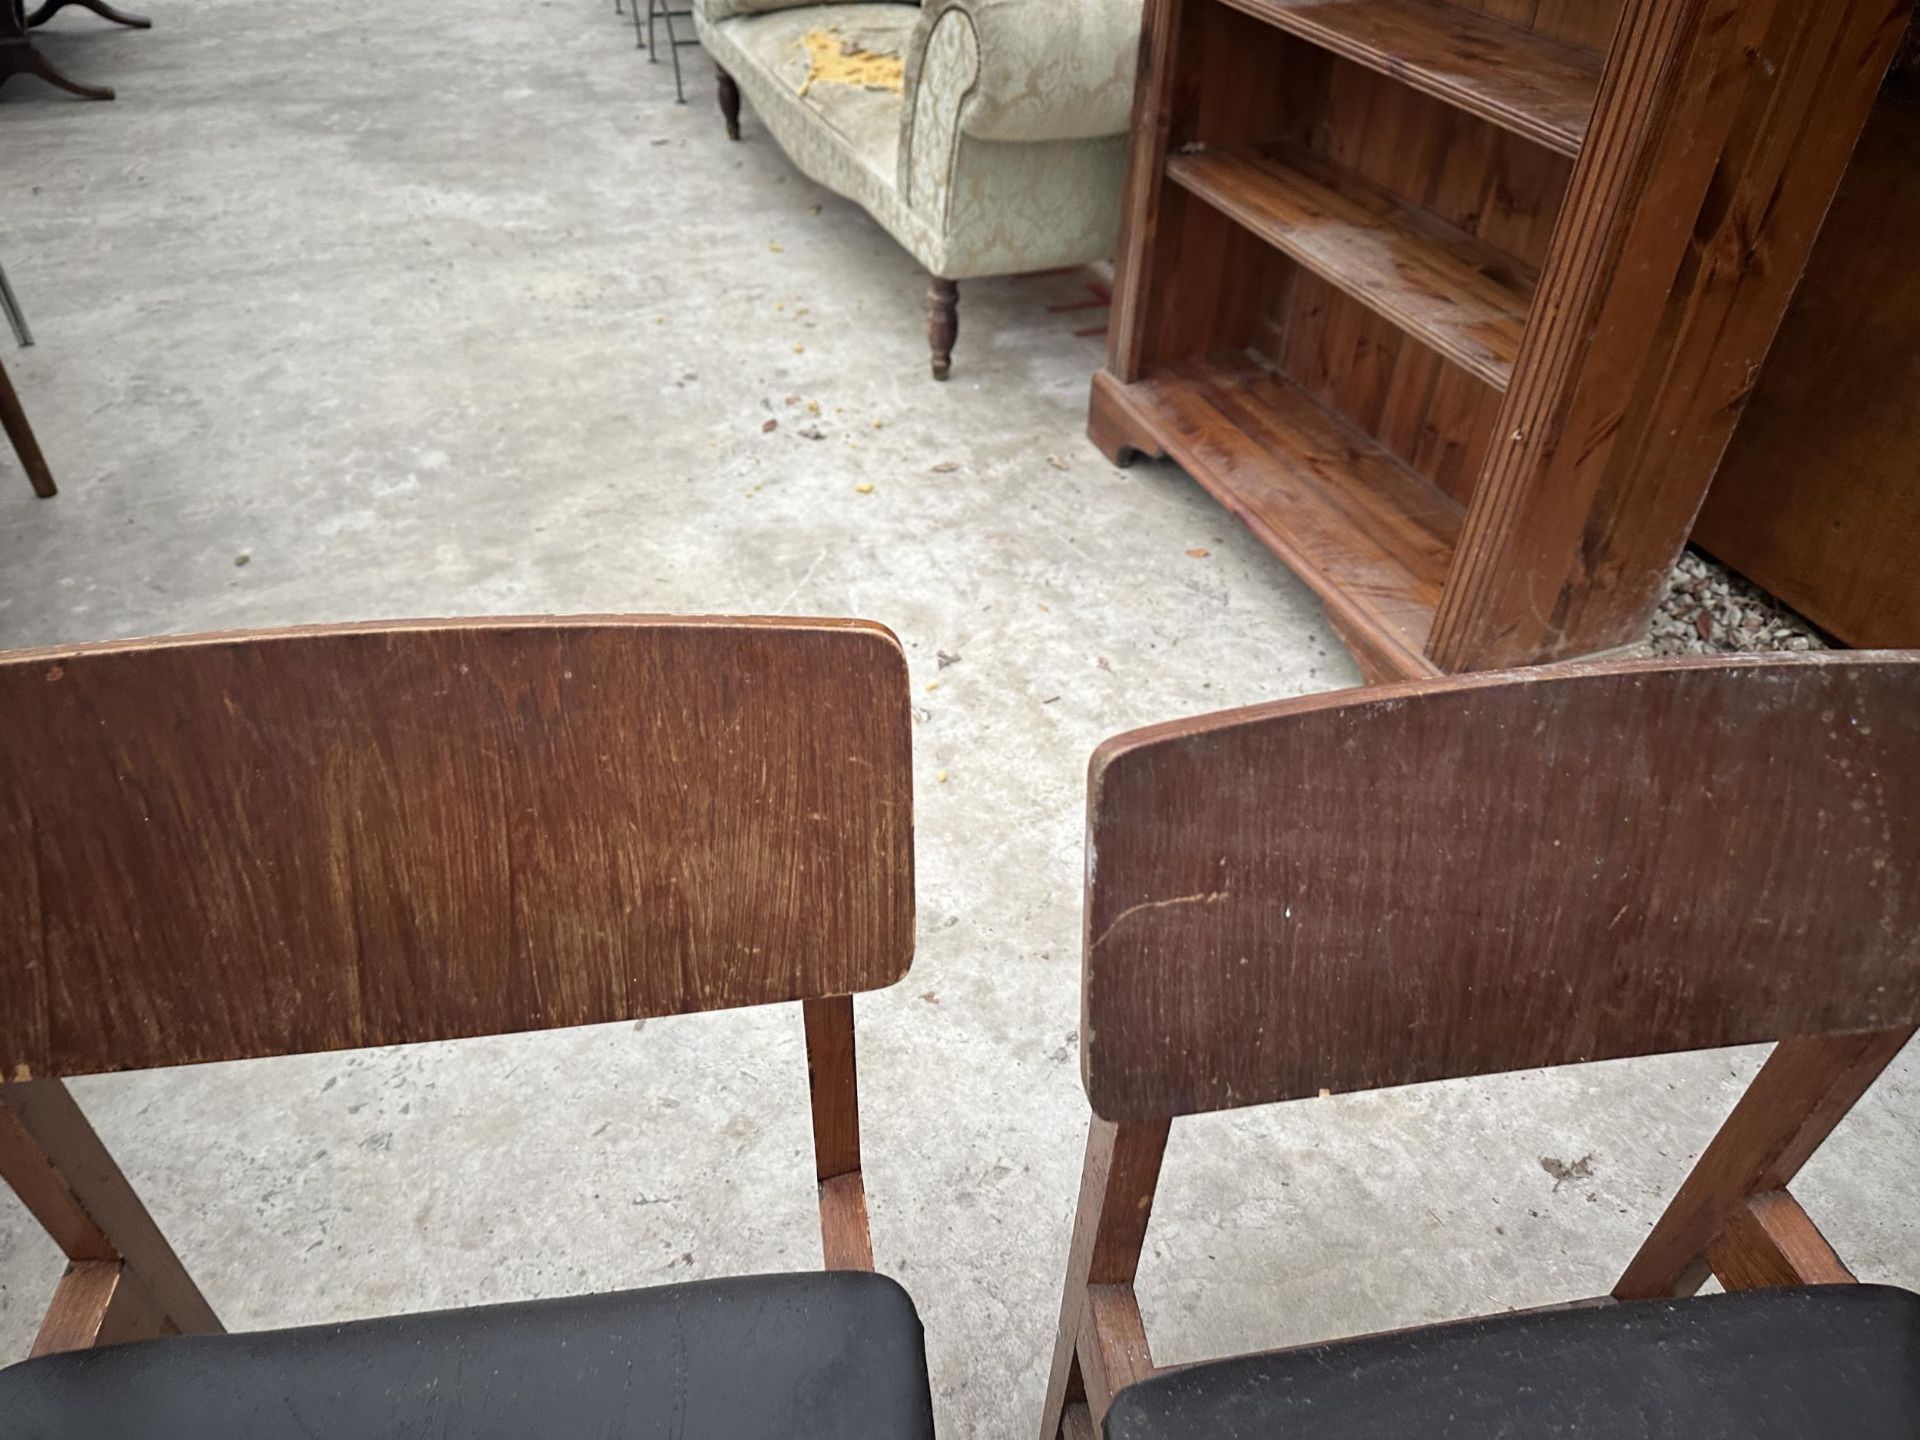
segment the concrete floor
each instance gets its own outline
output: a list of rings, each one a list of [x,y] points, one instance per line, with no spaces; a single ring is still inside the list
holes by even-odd
[[[465,0],[382,8],[158,0],[151,34],[113,31],[69,10],[45,39],[58,64],[121,87],[117,104],[88,106],[16,80],[0,103],[0,248],[41,340],[8,359],[64,490],[43,504],[0,462],[0,645],[370,617],[611,610],[871,615],[902,635],[917,687],[921,945],[910,981],[858,1005],[876,1255],[920,1302],[943,1436],[1024,1436],[1036,1423],[1087,1116],[1074,1067],[1083,764],[1100,737],[1150,721],[1356,682],[1310,595],[1169,466],[1112,471],[1081,436],[1098,312],[1051,310],[1085,298],[1092,272],[966,285],[955,381],[927,381],[914,266],[863,214],[798,177],[757,127],[726,145],[697,53],[688,108],[597,0]],[[261,1327],[816,1263],[798,1016],[784,1011],[83,1081],[74,1087],[231,1326]],[[1603,1291],[1759,1057],[1749,1051],[1327,1101],[1177,1126],[1141,1285],[1150,1329],[1165,1361]],[[1920,1286],[1920,1056],[1909,1054],[1813,1164],[1801,1194],[1862,1275]],[[22,1354],[59,1269],[52,1247],[0,1196],[0,1354]],[[1546,1167],[1586,1159],[1585,1178],[1555,1180]]]

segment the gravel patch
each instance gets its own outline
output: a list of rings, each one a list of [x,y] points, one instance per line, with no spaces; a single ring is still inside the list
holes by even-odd
[[[1670,655],[1827,650],[1831,646],[1812,623],[1758,586],[1690,548],[1682,556],[1670,578],[1667,591],[1654,616],[1646,649],[1653,655]]]

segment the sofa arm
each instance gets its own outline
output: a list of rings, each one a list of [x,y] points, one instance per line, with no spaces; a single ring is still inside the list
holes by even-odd
[[[918,82],[939,89],[965,88],[957,117],[961,132],[997,142],[1090,139],[1125,133],[1129,128],[1143,0],[926,0],[921,36],[963,21],[970,26],[972,77],[939,75],[942,46],[928,46]]]

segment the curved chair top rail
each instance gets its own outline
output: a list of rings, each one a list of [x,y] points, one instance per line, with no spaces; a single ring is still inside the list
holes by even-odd
[[[611,617],[398,623],[190,637],[0,655],[0,1077],[19,1079],[550,1028],[841,994],[887,986],[907,971],[914,943],[910,734],[905,661],[892,634],[866,622]]]
[[[1810,1035],[1884,1030],[1920,1021],[1920,656],[1855,652],[1801,657],[1554,667],[1325,695],[1141,730],[1103,744],[1090,767],[1082,1075],[1098,1115],[1132,1121],[1451,1077]]]

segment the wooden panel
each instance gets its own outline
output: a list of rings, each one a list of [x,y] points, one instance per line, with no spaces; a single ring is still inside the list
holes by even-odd
[[[1171,366],[1149,380],[1122,390],[1104,373],[1095,380],[1096,408],[1108,403],[1124,410],[1133,433],[1151,436],[1348,620],[1403,657],[1400,664],[1417,666],[1427,624],[1446,573],[1459,509],[1377,446],[1324,412],[1297,387],[1250,361]]]
[[[70,1264],[56,1288],[55,1295],[30,1352],[33,1357],[152,1339],[180,1333],[130,1266],[118,1261],[90,1261]]]
[[[1131,1287],[1136,1276],[1170,1128],[1164,1120],[1137,1126],[1118,1126],[1095,1117],[1090,1127],[1066,1272],[1060,1323],[1042,1417],[1042,1440],[1055,1440],[1064,1412],[1074,1400],[1087,1399],[1096,1432],[1110,1396],[1093,1394],[1101,1377],[1086,1377],[1080,1360],[1090,1287]],[[1146,1358],[1144,1333],[1138,1339],[1138,1353]]]
[[[1591,48],[1604,52],[1609,48],[1622,9],[1620,0],[1538,0],[1528,27],[1540,33],[1569,44]]]
[[[1288,291],[1272,353],[1274,367],[1331,413],[1370,436],[1459,506],[1469,498],[1500,402],[1499,392],[1412,339],[1314,275],[1302,273]],[[1448,520],[1448,535],[1457,535],[1457,519]]]
[[[1294,266],[1247,229],[1179,187],[1168,185],[1160,204],[1161,226],[1152,264],[1159,275],[1180,277],[1178,284],[1152,283],[1141,338],[1142,376],[1169,364],[1250,348],[1260,339],[1279,297],[1285,294]]]
[[[1768,1287],[1855,1283],[1855,1278],[1795,1199],[1785,1189],[1750,1196],[1726,1221],[1710,1252],[1714,1274],[1728,1291]]]
[[[1289,86],[1297,79],[1307,96],[1315,91],[1323,65],[1309,56],[1276,53],[1272,33],[1251,19],[1204,0],[1146,0],[1116,264],[1115,300],[1109,328],[1109,370],[1129,383],[1154,365],[1252,344],[1266,318],[1270,288],[1286,269],[1247,231],[1165,182],[1164,163],[1171,148],[1196,140],[1223,145],[1264,141],[1287,133]],[[1167,281],[1181,276],[1176,295]]]
[[[1565,43],[1601,50],[1606,49],[1619,14],[1619,0],[1451,0],[1462,7],[1524,27]]]
[[[1269,147],[1254,151],[1202,151],[1175,156],[1166,166],[1169,178],[1433,349],[1494,386],[1505,388],[1525,325],[1528,296],[1516,286],[1515,268],[1506,256],[1410,207],[1365,181],[1298,150]]]
[[[1786,601],[1840,640],[1861,647],[1920,645],[1920,567],[1912,562],[1913,537],[1920,532],[1920,345],[1920,266],[1914,265],[1913,242],[1920,225],[1920,55],[1894,72],[1874,109],[1753,394],[1694,526],[1693,541]]]
[[[1459,549],[1459,563],[1434,625],[1430,654],[1444,670],[1486,669],[1590,653],[1639,640],[1685,539],[1899,37],[1910,0],[1841,0],[1821,6],[1748,0],[1630,0],[1517,367]]]
[[[1516,27],[1489,21],[1464,8],[1424,0],[1224,0],[1230,5],[1568,156],[1579,152],[1600,81],[1598,55]]]
[[[890,633],[859,622],[592,619],[381,625],[25,652],[0,660],[0,708],[10,740],[0,759],[0,1068],[7,1075],[82,1073],[564,1026],[859,991],[891,983],[906,971],[913,943],[910,733],[904,659]]]
[[[1328,59],[1326,79],[1312,91],[1288,96],[1289,108],[1312,118],[1300,143],[1394,195],[1510,255],[1518,271],[1507,283],[1531,293],[1572,169],[1573,161],[1346,60]],[[1287,51],[1307,48],[1305,42],[1289,37],[1283,42]]]
[[[140,1289],[175,1329],[189,1333],[219,1333],[222,1324],[65,1086],[56,1079],[0,1083],[0,1177],[76,1267],[124,1262],[140,1276]],[[70,1334],[77,1303],[83,1312],[87,1306],[69,1297],[66,1318],[56,1327],[62,1335]]]
[[[1125,1121],[1466,1075],[1812,1034],[1894,1028],[1920,1019],[1920,827],[1920,664],[1913,656],[1825,655],[1788,661],[1606,666],[1417,684],[1301,700],[1156,727],[1109,741],[1096,753],[1090,778],[1082,1067],[1097,1114]]]

